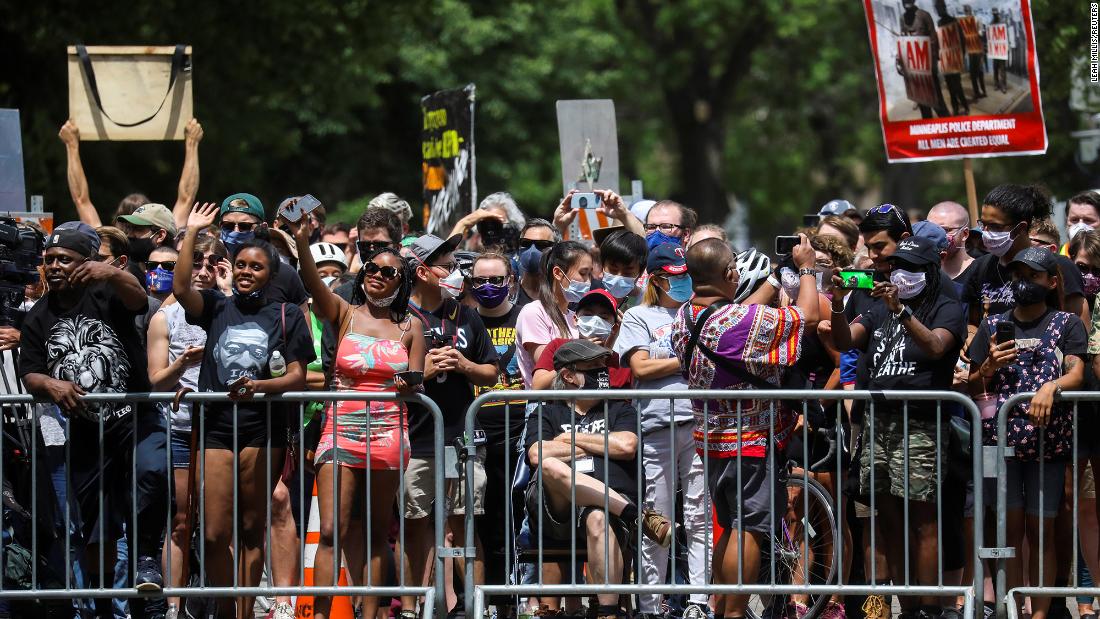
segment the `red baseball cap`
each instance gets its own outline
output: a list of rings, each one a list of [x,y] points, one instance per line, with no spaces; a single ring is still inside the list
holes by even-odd
[[[604,289],[594,289],[587,293],[577,302],[576,307],[578,311],[583,307],[592,303],[604,302],[609,305],[613,313],[617,311],[617,302],[610,292]]]

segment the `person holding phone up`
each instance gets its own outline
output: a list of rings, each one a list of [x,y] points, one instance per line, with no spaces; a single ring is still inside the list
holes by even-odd
[[[404,260],[393,247],[380,247],[367,256],[357,276],[350,303],[331,291],[318,272],[309,248],[310,228],[301,221],[288,223],[299,250],[302,278],[313,299],[312,309],[319,319],[339,326],[332,385],[336,391],[409,394],[422,383],[426,349],[423,323],[408,310],[413,278]],[[342,540],[350,540],[353,508],[369,487],[371,496],[370,566],[364,569],[360,582],[379,586],[386,574],[384,555],[389,552],[388,536],[394,516],[393,505],[401,478],[400,470],[406,466],[410,457],[405,404],[393,401],[341,401],[328,408],[315,458],[321,531],[315,563],[315,585],[332,586],[337,581],[332,569],[335,533]],[[327,617],[332,598],[317,597],[313,616]],[[367,597],[363,616],[375,616],[379,598]],[[342,467],[342,475],[336,475],[336,466]],[[340,500],[337,504],[334,491],[339,492]]]
[[[1071,405],[1054,401],[1063,390],[1080,389],[1084,379],[1087,336],[1084,324],[1077,315],[1063,310],[1062,278],[1056,256],[1048,248],[1030,247],[1018,253],[1009,265],[1012,273],[1011,291],[1016,307],[986,318],[975,335],[968,352],[971,359],[970,389],[976,397],[986,392],[996,396],[998,411],[1007,399],[1018,392],[1036,392],[1029,402],[1017,405],[1007,412],[1007,445],[1014,448],[1014,455],[1005,461],[1007,485],[1007,532],[1009,544],[1022,545],[1026,536],[1031,558],[1039,557],[1040,539],[1046,539],[1042,560],[1045,583],[1039,582],[1040,562],[1032,559],[1030,581],[1034,587],[1050,585],[1056,572],[1053,524],[1062,500],[1067,460],[1072,452],[1073,415]],[[1021,557],[1008,559],[1008,587],[1020,586],[1023,582]],[[986,446],[997,443],[997,419],[983,420],[983,438]],[[1045,618],[1051,598],[1032,598],[1033,618]],[[996,502],[995,483],[985,484],[986,506]]]

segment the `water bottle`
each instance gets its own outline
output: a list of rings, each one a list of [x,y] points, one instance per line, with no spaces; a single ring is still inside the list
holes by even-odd
[[[269,361],[269,370],[272,378],[277,378],[286,374],[287,368],[285,360],[280,351],[276,350],[272,354]]]

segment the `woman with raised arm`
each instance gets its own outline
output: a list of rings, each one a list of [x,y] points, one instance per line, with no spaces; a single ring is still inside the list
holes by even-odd
[[[366,493],[369,497],[369,561],[357,584],[382,585],[392,561],[388,540],[402,470],[410,456],[405,405],[394,401],[342,401],[328,406],[315,459],[320,526],[320,536],[315,560],[314,583],[318,586],[335,586],[337,577],[333,572],[334,540],[349,540],[353,509]],[[331,291],[319,274],[309,248],[309,227],[290,223],[299,251],[302,280],[313,298],[313,311],[318,318],[339,327],[333,377],[334,390],[361,393],[412,393],[422,380],[426,350],[423,325],[407,308],[413,283],[405,261],[394,248],[382,247],[365,256],[349,303]],[[332,598],[317,596],[313,616],[320,619],[328,616]],[[378,604],[377,597],[365,597],[362,617],[375,617]]]
[[[241,245],[232,261],[233,293],[228,297],[215,290],[196,290],[191,286],[192,260],[177,260],[172,291],[185,312],[187,322],[205,330],[208,335],[198,379],[199,392],[228,392],[232,402],[199,405],[195,428],[200,432],[205,506],[203,515],[207,579],[210,586],[229,586],[234,583],[233,570],[238,570],[240,586],[258,586],[262,574],[267,505],[279,471],[284,464],[289,406],[252,401],[255,394],[275,394],[306,388],[305,365],[315,358],[312,343],[302,312],[294,305],[267,302],[264,293],[281,264],[275,249],[265,241],[253,240]],[[196,204],[189,217],[180,254],[193,257],[198,232],[213,223],[218,211],[217,204]],[[236,616],[243,617],[252,611],[252,597],[237,599]],[[219,616],[233,616],[232,598],[219,598]],[[233,520],[234,510],[239,515],[235,528]]]

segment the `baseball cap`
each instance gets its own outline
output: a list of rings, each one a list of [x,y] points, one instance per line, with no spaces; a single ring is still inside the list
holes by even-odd
[[[134,225],[141,226],[149,226],[167,231],[172,238],[176,235],[177,229],[172,212],[164,204],[151,203],[140,206],[132,213],[128,215],[122,215],[117,218]]]
[[[833,216],[843,216],[849,212],[854,211],[859,212],[849,201],[842,199],[834,199],[822,206],[818,213],[819,217]]]
[[[98,235],[92,227],[82,222],[66,222],[56,227],[51,234],[46,237],[45,249],[56,247],[72,250],[85,257],[91,257],[98,252],[101,243]]]
[[[445,240],[432,234],[425,234],[416,239],[408,248],[416,259],[423,265],[428,265],[433,257],[438,254],[451,252],[455,250],[461,242],[462,236],[457,234]]]
[[[629,207],[630,212],[641,221],[645,222],[649,211],[656,203],[656,201],[647,199],[643,199],[635,202]]]
[[[918,266],[933,264],[939,264],[940,260],[939,251],[931,240],[924,237],[912,236],[904,239],[898,243],[894,254],[888,258],[892,261],[903,261]]]
[[[938,251],[942,251],[948,247],[949,243],[946,232],[943,228],[936,224],[927,220],[923,220],[913,225],[913,235],[917,237],[922,237],[931,240],[934,246]]]
[[[265,217],[265,212],[264,207],[260,199],[253,195],[248,193],[236,193],[225,198],[221,204],[219,215],[219,219],[228,213],[239,212],[247,213],[256,217],[262,222]],[[238,200],[244,201],[245,205],[235,204],[232,203]]]
[[[1053,274],[1057,274],[1057,263],[1055,255],[1048,249],[1044,247],[1029,247],[1016,254],[1009,266],[1017,263],[1022,264],[1036,271],[1043,271]]]
[[[672,243],[660,244],[650,252],[647,261],[647,273],[653,273],[660,270],[672,275],[679,275],[687,272],[686,253],[682,246]]]
[[[585,339],[574,339],[565,343],[554,352],[553,365],[556,370],[579,363],[596,360],[611,355],[611,350]]]
[[[604,289],[594,289],[584,295],[577,303],[575,309],[577,311],[586,306],[596,303],[604,303],[609,306],[613,313],[617,311],[617,304],[610,292]]]

